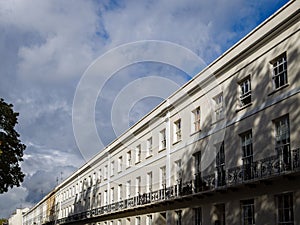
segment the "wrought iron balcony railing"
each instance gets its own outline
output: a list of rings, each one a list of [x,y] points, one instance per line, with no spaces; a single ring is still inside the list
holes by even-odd
[[[268,157],[254,162],[250,165],[231,168],[225,171],[225,180],[224,178],[220,181],[215,174],[201,177],[200,174],[196,174],[195,179],[189,181],[184,183],[179,179],[176,185],[175,185],[147,193],[142,194],[117,202],[75,214],[69,216],[58,220],[59,224],[67,223],[107,214],[145,205],[159,203],[163,201],[180,198],[194,194],[200,194],[209,191],[224,189],[245,183],[249,183],[281,175],[300,171],[300,147],[290,152],[288,156],[277,155]],[[286,160],[286,157],[290,157],[290,160]]]

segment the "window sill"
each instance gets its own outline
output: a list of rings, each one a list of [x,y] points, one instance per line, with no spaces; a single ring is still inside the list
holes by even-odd
[[[179,140],[178,140],[174,142],[173,141],[173,145],[175,145],[183,140],[181,139]]]
[[[221,118],[211,123],[211,127],[212,126],[224,120],[225,117],[224,117],[222,118]]]
[[[147,159],[153,156],[151,153],[150,155],[146,156],[145,159]]]
[[[159,149],[158,153],[159,152],[161,152],[165,150],[167,148],[166,147]]]
[[[192,136],[196,134],[201,132],[201,129],[197,131],[191,133],[190,136]]]
[[[289,83],[286,84],[278,88],[273,90],[273,91],[268,94],[268,96],[270,96],[279,91],[289,86]]]
[[[251,106],[253,103],[251,102],[247,104],[240,107],[241,108],[236,109],[236,112],[238,112],[246,108]]]

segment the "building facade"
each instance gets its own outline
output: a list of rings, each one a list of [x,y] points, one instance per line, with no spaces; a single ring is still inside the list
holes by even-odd
[[[300,192],[300,140],[299,135],[300,109],[300,32],[300,2],[292,0],[265,21],[143,118],[58,186],[24,216],[24,225],[41,224],[153,225],[224,225],[253,224],[260,225],[273,224],[300,225]]]
[[[28,209],[30,208],[25,208],[21,209],[16,209],[13,214],[12,214],[8,220],[8,225],[22,225],[23,223],[23,215],[30,210]]]

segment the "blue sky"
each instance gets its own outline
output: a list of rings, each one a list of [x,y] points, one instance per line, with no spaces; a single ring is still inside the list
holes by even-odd
[[[32,205],[55,186],[59,176],[65,178],[84,163],[74,137],[72,125],[72,105],[77,85],[85,71],[92,62],[107,51],[129,42],[148,40],[159,40],[173,42],[189,49],[199,56],[206,64],[210,63],[288,1],[278,0],[213,0],[209,1],[199,0],[186,0],[112,1],[106,0],[92,1],[80,0],[74,1],[0,0],[0,97],[13,104],[16,111],[20,112],[18,129],[22,140],[27,146],[22,167],[27,176],[22,186],[11,190],[7,193],[0,195],[0,217],[8,217],[16,207]],[[175,82],[179,87],[195,74],[187,74],[169,65],[148,62],[129,66],[116,73],[107,81],[97,102],[95,120],[104,145],[109,143],[117,136],[112,127],[110,119],[111,108],[115,98],[126,85],[137,79],[154,75],[164,77]],[[129,115],[122,115],[130,126],[157,104],[161,99],[154,96],[140,101],[132,107]],[[169,95],[175,90],[169,89]],[[141,95],[137,89],[135,95]]]

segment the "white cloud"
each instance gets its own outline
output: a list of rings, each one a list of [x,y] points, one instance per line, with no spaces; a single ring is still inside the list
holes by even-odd
[[[21,201],[23,205],[30,204],[29,196],[36,200],[41,195],[34,195],[34,183],[45,182],[44,191],[49,190],[60,170],[71,171],[82,162],[75,143],[72,127],[71,109],[76,86],[85,69],[92,61],[103,53],[112,48],[124,43],[147,39],[154,39],[174,42],[182,45],[197,53],[206,62],[210,62],[255,26],[267,8],[271,12],[280,1],[269,0],[259,1],[233,0],[229,1],[219,0],[206,1],[192,0],[183,1],[179,0],[123,1],[97,1],[89,0],[65,1],[55,0],[51,1],[29,0],[0,0],[0,79],[0,95],[6,100],[14,104],[16,111],[20,112],[18,129],[21,135],[21,140],[27,144],[24,159],[22,166],[29,176],[23,188],[15,188],[0,196],[0,216],[8,216]],[[168,67],[162,68],[158,66],[147,65],[133,67],[122,73],[117,74],[103,91],[100,103],[104,103],[103,112],[96,112],[98,129],[105,129],[104,142],[109,143],[114,137],[110,122],[110,111],[114,98],[123,87],[141,76],[160,75],[173,80],[178,84],[182,84],[186,78]],[[144,112],[144,104],[138,104],[128,117],[128,121],[132,122]],[[45,175],[53,178],[51,183],[45,181]],[[137,89],[136,94],[141,95],[144,90]],[[86,135],[90,131],[83,131]]]

